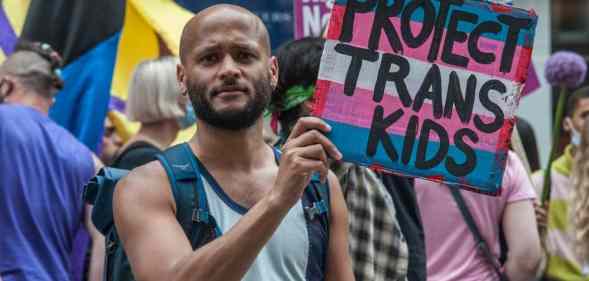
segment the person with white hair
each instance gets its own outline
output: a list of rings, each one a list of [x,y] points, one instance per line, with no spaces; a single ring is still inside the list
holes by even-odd
[[[186,96],[181,95],[179,85],[176,79],[176,67],[179,61],[177,58],[168,56],[140,63],[135,70],[129,89],[129,96],[126,108],[126,114],[129,120],[142,123],[138,132],[120,150],[112,166],[123,169],[132,169],[154,160],[155,155],[161,152],[173,143],[179,131],[189,127],[195,123],[196,119],[194,112]]]

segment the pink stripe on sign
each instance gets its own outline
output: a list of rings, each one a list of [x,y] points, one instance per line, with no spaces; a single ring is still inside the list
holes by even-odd
[[[372,91],[357,88],[353,96],[347,96],[343,94],[344,85],[332,82],[326,82],[330,85],[324,88],[326,100],[321,117],[329,120],[367,129],[371,128],[374,111],[377,105],[383,105],[385,118],[398,109],[403,109],[404,113],[402,117],[387,129],[388,133],[399,135],[406,135],[407,127],[412,116],[419,115],[418,130],[421,128],[421,124],[424,119],[431,119],[446,129],[450,140],[450,144],[454,145],[453,136],[459,129],[468,128],[474,131],[479,136],[479,142],[473,145],[467,137],[465,141],[475,149],[495,152],[498,141],[498,133],[490,134],[480,132],[474,125],[474,112],[468,124],[463,124],[454,110],[450,119],[443,117],[437,120],[433,115],[433,108],[432,104],[424,103],[418,114],[414,112],[411,108],[404,108],[400,100],[395,96],[389,94],[385,94],[381,102],[376,104],[372,99],[373,95]],[[484,116],[480,116],[483,122],[488,123],[492,122],[493,118]],[[439,137],[432,133],[432,140],[439,141]]]
[[[484,52],[495,54],[496,60],[491,64],[481,64],[470,58],[469,63],[466,69],[475,72],[503,78],[511,81],[522,82],[523,77],[517,73],[519,62],[522,56],[527,54],[526,49],[518,45],[515,52],[513,64],[510,73],[503,73],[499,71],[501,60],[501,53],[504,47],[504,42],[481,37],[479,41],[479,49]],[[370,13],[359,13],[355,14],[355,30],[361,30],[365,32],[355,32],[352,40],[350,44],[367,48],[374,17],[374,12]],[[427,58],[430,50],[431,43],[433,39],[433,31],[428,39],[419,47],[414,49],[406,45],[404,41],[400,40],[403,45],[403,56],[408,57],[427,62]],[[389,53],[394,53],[384,32],[381,35],[378,51]],[[467,42],[460,43],[456,42],[453,49],[453,54],[460,54],[469,57],[468,46]],[[461,68],[456,66],[447,64],[440,59],[444,46],[440,46],[438,57],[433,63],[448,66],[454,68]],[[411,24],[412,33],[417,34],[421,31],[422,23],[413,21]],[[396,17],[389,19],[394,26],[400,31],[400,18]],[[345,7],[340,5],[334,5],[333,9],[338,13],[345,13]],[[443,41],[446,33],[444,30]]]

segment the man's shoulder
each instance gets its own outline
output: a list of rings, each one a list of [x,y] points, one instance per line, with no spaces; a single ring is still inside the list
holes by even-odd
[[[16,136],[22,136],[25,131],[23,127],[28,126],[33,123],[37,114],[31,109],[23,106],[13,105],[0,105],[0,120],[3,120],[0,123],[0,129],[3,135]]]
[[[32,108],[20,105],[12,104],[0,104],[0,116],[6,117],[12,115],[30,115]]]
[[[170,187],[168,176],[159,161],[153,161],[133,169],[129,174],[120,180],[115,191],[115,200],[119,200],[126,201],[131,200],[135,202],[139,202],[147,200],[146,202],[152,202],[155,200],[160,199],[164,196],[169,193]]]
[[[58,151],[61,158],[69,162],[74,166],[86,167],[93,171],[94,171],[94,162],[92,158],[92,151],[83,143],[79,140],[67,130],[53,121],[50,120],[44,124],[43,135],[47,136],[47,140],[44,142],[50,143]]]
[[[165,181],[169,181],[165,170],[159,161],[153,161],[143,165],[142,165],[130,171],[128,175],[123,178],[125,183],[128,185],[134,185],[139,183],[143,185],[149,185],[156,184],[152,182],[154,181],[158,182]]]

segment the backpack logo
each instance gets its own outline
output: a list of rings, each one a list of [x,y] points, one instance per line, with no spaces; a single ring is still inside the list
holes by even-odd
[[[180,165],[178,164],[173,164],[172,166],[175,168],[177,168],[181,170],[185,171],[189,169],[189,164]]]

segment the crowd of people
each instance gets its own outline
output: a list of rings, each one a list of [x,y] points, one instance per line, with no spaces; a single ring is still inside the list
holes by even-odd
[[[179,58],[167,57],[146,61],[137,66],[130,85],[126,111],[128,119],[141,123],[138,133],[123,142],[110,116],[105,119],[105,130],[99,156],[94,154],[46,115],[63,83],[58,74],[60,56],[47,45],[22,41],[0,67],[0,202],[0,281],[55,280],[258,280],[361,280],[446,281],[529,280],[564,281],[589,280],[589,121],[589,88],[580,88],[569,99],[564,127],[571,136],[571,143],[551,167],[552,196],[546,205],[539,201],[542,185],[542,171],[532,175],[527,171],[539,168],[537,150],[527,145],[532,166],[512,151],[508,152],[501,195],[484,195],[453,186],[393,174],[341,161],[342,154],[327,136],[332,128],[324,121],[312,116],[314,90],[325,40],[321,38],[305,38],[284,43],[272,54],[268,32],[259,18],[246,9],[231,5],[215,5],[196,14],[185,26],[181,37]],[[83,200],[84,188],[104,164],[110,167],[130,171],[105,195],[110,204],[93,206]],[[198,130],[190,140],[173,146],[179,131],[196,123]],[[111,217],[111,225],[94,226],[101,216]],[[271,115],[271,127],[265,121],[265,111]]]

